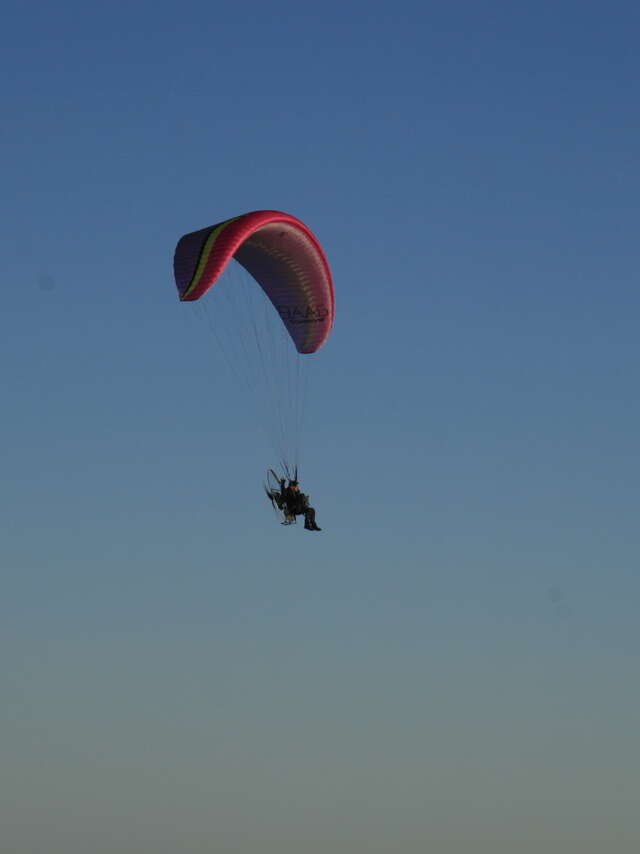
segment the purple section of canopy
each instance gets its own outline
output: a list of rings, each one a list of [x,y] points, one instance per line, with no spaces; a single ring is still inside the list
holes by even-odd
[[[176,248],[174,256],[174,276],[180,297],[185,293],[194,275],[204,244],[214,227],[210,226],[182,236]]]
[[[326,271],[326,264],[315,245],[304,232],[288,223],[272,223],[259,229],[240,246],[234,257],[259,283],[280,315],[298,350],[302,353],[311,353],[318,349],[328,337],[333,318],[333,299],[331,283]]]

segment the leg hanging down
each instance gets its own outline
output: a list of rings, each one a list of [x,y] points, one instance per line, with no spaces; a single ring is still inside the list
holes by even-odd
[[[315,518],[315,509],[312,507],[307,507],[304,514],[305,516],[305,521],[304,528],[307,530],[317,531],[321,531],[321,529],[317,524]]]

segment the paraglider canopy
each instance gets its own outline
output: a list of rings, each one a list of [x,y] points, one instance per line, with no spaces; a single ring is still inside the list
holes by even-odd
[[[308,227],[294,216],[273,210],[251,212],[185,235],[178,241],[174,258],[174,273],[180,301],[196,301],[215,284],[233,257],[261,287],[279,314],[298,352],[305,354],[314,353],[327,341],[333,325],[335,309],[333,282],[327,259],[317,239]]]

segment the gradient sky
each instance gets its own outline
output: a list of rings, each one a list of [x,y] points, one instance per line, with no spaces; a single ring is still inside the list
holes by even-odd
[[[626,854],[640,849],[638,489],[639,464],[638,261],[640,8],[633,2],[292,3],[8,3],[0,26],[3,304],[0,323],[3,407],[0,663],[0,850],[5,854],[364,854],[371,851],[410,854]],[[177,300],[171,272],[174,243],[185,232],[257,207],[282,209],[303,218],[322,240],[335,273],[338,314],[333,337],[312,366],[303,485],[313,496],[324,531],[320,536],[277,526],[259,490],[271,454],[228,371]]]

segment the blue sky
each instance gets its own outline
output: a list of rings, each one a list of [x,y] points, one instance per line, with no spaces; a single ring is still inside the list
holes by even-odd
[[[286,1],[280,4],[6,4],[0,40],[3,307],[0,347],[4,391],[0,657],[7,699],[0,713],[3,842],[12,853],[325,852],[573,852],[635,852],[640,841],[637,659],[639,427],[637,334],[638,292],[639,9],[631,2],[325,4],[310,8]],[[233,378],[175,296],[172,253],[180,234],[259,207],[299,215],[321,239],[334,271],[338,307],[334,335],[312,364],[303,480],[317,507],[322,536],[279,527],[266,507],[258,486],[271,452]]]

